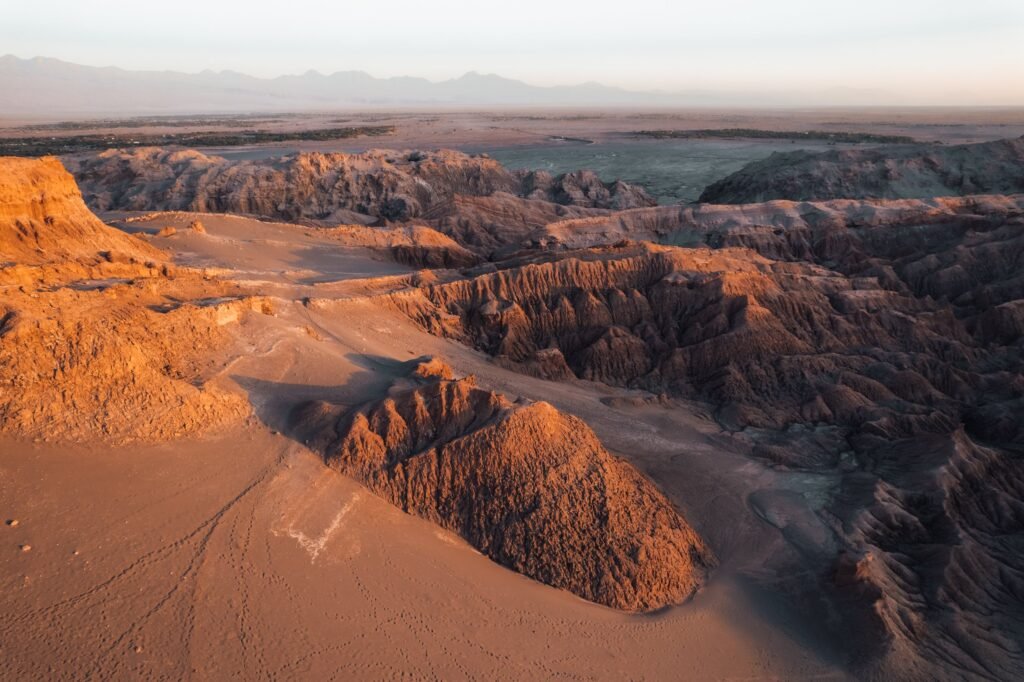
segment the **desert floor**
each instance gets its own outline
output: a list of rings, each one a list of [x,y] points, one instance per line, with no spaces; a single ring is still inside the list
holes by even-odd
[[[630,392],[581,381],[545,382],[498,368],[483,355],[422,332],[367,294],[388,286],[386,276],[409,272],[364,250],[338,246],[301,227],[204,214],[205,235],[181,230],[169,238],[149,237],[184,264],[225,269],[221,273],[275,299],[275,316],[253,316],[240,330],[248,353],[218,365],[216,380],[249,396],[257,411],[250,423],[200,439],[133,448],[61,447],[0,440],[0,513],[19,524],[0,527],[0,650],[2,679],[228,679],[475,678],[842,679],[856,647],[829,634],[830,608],[813,590],[817,558],[799,550],[821,546],[826,534],[812,511],[830,482],[821,475],[775,472],[744,456],[744,445],[724,434],[699,408],[628,407]],[[635,463],[674,501],[711,545],[722,565],[690,603],[646,615],[626,615],[530,580],[487,560],[459,538],[398,510],[322,464],[321,459],[289,434],[288,414],[294,406],[313,397],[351,406],[381,395],[407,361],[425,355],[440,355],[461,374],[475,374],[483,387],[544,401],[585,419],[609,449]],[[124,225],[150,234],[167,225],[185,226],[191,218],[178,213]]]

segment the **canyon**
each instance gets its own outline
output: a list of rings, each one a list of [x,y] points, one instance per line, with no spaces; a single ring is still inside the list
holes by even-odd
[[[906,146],[773,155],[707,187],[700,203],[658,206],[645,189],[588,172],[510,171],[489,156],[452,151],[377,150],[232,160],[191,150],[144,148],[0,163],[0,440],[15,456],[0,471],[22,534],[48,528],[7,565],[0,635],[15,644],[10,670],[26,675],[62,628],[74,628],[51,672],[179,678],[245,674],[561,675],[719,678],[1014,679],[1024,671],[1024,428],[1024,186],[1020,186],[1020,139],[959,146]],[[115,490],[136,510],[115,529],[83,522],[82,532],[44,520],[53,502],[33,497],[34,477],[86,476],[91,457],[102,470],[130,467],[138,490]],[[96,603],[137,588],[143,596],[122,614],[102,605],[103,625],[89,619]],[[187,491],[197,507],[173,522],[161,500]],[[75,572],[68,543],[89,548],[94,567]],[[79,504],[111,522],[119,520],[86,490]],[[273,647],[275,618],[263,608],[283,613],[285,646]],[[522,645],[539,654],[529,665],[509,653]],[[129,520],[153,536],[122,530]],[[404,650],[395,664],[377,653]],[[332,624],[346,637],[331,644]]]

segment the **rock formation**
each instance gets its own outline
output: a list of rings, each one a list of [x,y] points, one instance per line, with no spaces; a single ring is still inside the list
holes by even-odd
[[[946,301],[936,303],[933,290],[917,290],[897,278],[884,287],[877,277],[767,259],[748,249],[684,249],[648,246],[628,246],[608,251],[560,254],[556,260],[505,269],[396,296],[393,301],[426,328],[517,363],[535,363],[555,348],[575,375],[581,378],[710,401],[722,407],[721,420],[736,427],[751,426],[778,428],[801,421],[874,428],[894,436],[916,429],[945,428],[940,414],[957,415],[966,393],[980,394],[999,374],[987,376],[978,357],[993,351],[971,333],[1003,303],[995,294],[1010,291],[1000,287],[979,295],[988,303],[958,316]],[[935,363],[935,357],[947,358],[949,364]]]
[[[0,159],[0,263],[16,263],[22,265],[34,265],[72,260],[92,263],[117,260],[139,262],[164,260],[159,252],[146,244],[105,225],[87,208],[72,177],[55,157],[45,157],[38,160],[7,157]]]
[[[593,173],[579,172],[555,177],[547,173],[511,172],[490,158],[444,150],[430,153],[374,150],[359,154],[302,153],[281,158],[252,161],[230,161],[192,151],[166,151],[155,147],[128,151],[113,150],[69,161],[89,205],[98,210],[178,210],[246,214],[282,220],[315,222],[319,224],[412,220],[430,215],[439,218],[452,215],[445,207],[458,197],[489,197],[497,194],[551,204],[606,209],[623,209],[655,204],[643,190],[620,182],[604,183]]]
[[[914,198],[979,194],[1003,194],[1024,192],[1024,138],[949,146],[938,145],[887,145],[869,149],[830,150],[825,152],[800,151],[774,154],[764,160],[754,161],[735,173],[708,186],[699,198],[701,203],[743,204],[780,199],[797,200],[822,200],[838,198]]]
[[[207,281],[197,274],[168,265],[163,253],[137,239],[106,226],[87,210],[71,177],[57,160],[0,159],[0,241],[4,256],[17,262],[0,264],[0,429],[5,433],[47,440],[154,440],[215,427],[249,413],[243,398],[203,382],[205,356],[232,341],[225,327],[259,304],[241,296],[229,285]],[[181,301],[168,306],[168,298]]]
[[[317,233],[341,244],[368,248],[385,252],[397,262],[417,268],[462,268],[480,264],[482,258],[468,250],[449,237],[429,227],[414,225],[393,226],[385,228],[377,228],[358,225],[341,225],[329,228],[318,228]]]
[[[500,395],[477,387],[472,378],[454,379],[449,367],[435,361],[418,366],[409,385],[399,385],[388,398],[346,413],[323,403],[306,406],[298,414],[299,428],[313,428],[313,438],[332,467],[359,480],[397,506],[458,533],[492,559],[537,580],[614,608],[645,611],[684,601],[701,585],[713,559],[702,541],[659,491],[629,465],[609,454],[582,420],[561,413],[547,403],[513,403]]]
[[[925,200],[837,200],[825,202],[772,202],[734,206],[710,205],[640,209],[608,216],[555,222],[534,234],[534,240],[563,248],[576,248],[633,239],[648,240],[664,244],[714,248],[745,247],[767,258],[790,262],[806,262],[828,267],[849,276],[873,278],[884,288],[920,298],[928,296],[948,302],[954,310],[977,317],[972,323],[985,324],[984,335],[1013,333],[1015,300],[1024,297],[1019,266],[1024,209],[1024,195],[988,195],[959,198],[937,198]]]
[[[853,595],[881,653],[881,675],[930,679],[939,671],[961,677],[1012,678],[1024,669],[1020,614],[1024,612],[1024,547],[1023,430],[1018,416],[1024,406],[1024,214],[1021,197],[990,196],[920,201],[845,201],[643,209],[552,224],[537,232],[534,240],[547,246],[486,268],[466,271],[464,278],[391,295],[391,303],[433,333],[453,338],[493,355],[500,364],[550,379],[579,378],[711,403],[719,422],[750,442],[751,454],[774,466],[833,473],[840,482],[824,511],[842,550],[824,587],[845,599]],[[631,242],[623,236],[657,239],[686,247]]]
[[[403,275],[361,300],[395,307],[425,330],[487,353],[500,365],[548,380],[594,382],[640,390],[600,398],[620,410],[669,411],[693,400],[760,463],[815,479],[815,505],[806,505],[825,538],[802,545],[780,527],[782,538],[815,554],[799,565],[801,580],[820,582],[816,595],[849,632],[865,633],[877,661],[856,672],[884,679],[1019,678],[1024,670],[1024,426],[1024,194],[654,206],[642,192],[585,174],[510,173],[489,159],[453,153],[372,152],[359,155],[303,154],[274,161],[232,162],[191,152],[138,150],[78,159],[74,169],[100,208],[232,211],[298,221],[342,244],[373,248],[414,267],[451,268],[450,272]],[[323,453],[326,461],[401,508],[457,532],[492,559],[536,579],[611,607],[642,612],[687,599],[714,561],[701,539],[650,482],[604,449],[586,424],[543,403],[511,402],[434,361],[419,364],[381,400],[349,410],[319,401],[295,412],[294,434]],[[104,225],[89,212],[56,160],[0,162],[0,431],[38,438],[126,440],[169,437],[232,421],[248,411],[244,399],[213,381],[216,360],[232,348],[235,323],[265,307],[231,285],[173,265],[155,248]],[[881,196],[1020,190],[1021,140],[954,147],[909,147],[776,156],[708,189],[726,202],[774,196]]]

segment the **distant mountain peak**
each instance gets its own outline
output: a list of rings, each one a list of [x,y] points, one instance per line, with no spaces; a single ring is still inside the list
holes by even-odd
[[[5,115],[110,115],[280,111],[284,101],[291,110],[336,110],[386,106],[405,107],[455,106],[660,107],[844,104],[862,104],[885,100],[882,94],[813,95],[786,92],[736,93],[708,91],[669,92],[633,91],[592,81],[570,86],[538,86],[492,73],[471,70],[458,77],[438,82],[411,76],[379,78],[360,70],[338,71],[327,75],[315,70],[269,78],[252,76],[235,71],[204,70],[200,73],[125,70],[121,68],[84,66],[48,57],[22,59],[10,54],[0,58],[0,92],[17,92],[20,96],[4,103]]]

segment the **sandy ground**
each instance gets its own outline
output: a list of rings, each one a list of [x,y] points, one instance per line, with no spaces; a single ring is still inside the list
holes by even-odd
[[[359,151],[371,147],[404,148],[420,147],[469,149],[545,143],[556,137],[581,138],[598,142],[621,139],[624,133],[640,130],[746,128],[788,131],[815,130],[907,135],[924,142],[962,143],[1024,136],[1024,109],[1008,107],[982,108],[929,107],[903,108],[865,107],[861,108],[819,108],[644,110],[613,109],[553,110],[527,109],[500,111],[424,111],[338,112],[314,114],[289,114],[254,126],[246,123],[230,128],[212,126],[123,128],[97,127],[72,130],[21,131],[19,127],[42,122],[0,117],[0,137],[53,136],[105,133],[124,135],[154,133],[182,133],[203,130],[235,130],[247,127],[270,131],[287,131],[356,126],[395,126],[395,134],[380,137],[347,139],[334,142],[285,143],[276,146],[291,149],[343,151]]]
[[[828,543],[811,510],[824,480],[768,470],[744,456],[744,445],[724,435],[694,407],[612,408],[601,399],[631,393],[585,382],[549,383],[496,368],[483,355],[421,332],[362,292],[361,278],[407,271],[364,250],[327,244],[302,228],[202,215],[208,233],[153,239],[186,263],[220,267],[279,300],[276,317],[255,316],[240,329],[250,352],[227,365],[217,380],[249,395],[256,413],[249,423],[203,439],[127,449],[48,446],[0,440],[0,515],[19,524],[0,527],[0,678],[7,679],[475,679],[845,679],[846,660],[828,634],[829,607],[813,593],[808,555]],[[297,403],[314,397],[352,406],[381,394],[406,361],[427,354],[441,355],[461,373],[475,373],[482,386],[542,400],[586,419],[608,448],[636,463],[678,504],[715,550],[723,564],[692,602],[648,615],[628,615],[583,601],[497,566],[456,537],[390,506],[352,481],[325,468],[318,456],[288,435],[287,413]],[[132,225],[148,232],[189,218],[170,216]],[[303,306],[306,296],[327,301],[320,306]]]

